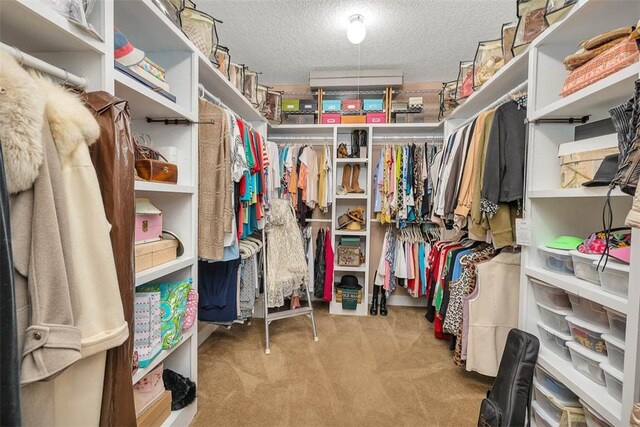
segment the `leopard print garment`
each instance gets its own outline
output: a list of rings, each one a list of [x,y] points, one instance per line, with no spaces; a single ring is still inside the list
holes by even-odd
[[[466,279],[462,283],[463,296],[470,295],[476,287],[477,279],[477,273],[476,266],[483,262],[488,261],[494,257],[496,253],[495,247],[494,249],[492,245],[484,250],[467,256],[470,257],[478,255],[471,260],[467,259],[467,264],[463,270],[467,272]],[[465,366],[466,362],[461,358],[462,346],[462,334],[463,328],[462,309],[462,305],[460,305],[460,321],[456,333],[456,342],[453,360],[457,366]]]

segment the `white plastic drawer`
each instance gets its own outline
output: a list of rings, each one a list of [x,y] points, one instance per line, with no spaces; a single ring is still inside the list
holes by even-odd
[[[629,280],[629,265],[627,265],[615,262],[609,259],[604,270],[599,272],[602,287],[606,291],[622,297],[627,298],[628,294]],[[597,265],[598,261],[594,261],[594,265]]]
[[[604,362],[599,365],[604,372],[606,387],[609,394],[618,401],[622,400],[623,373],[618,370],[614,368],[607,362]]]
[[[593,262],[599,260],[601,256],[599,255],[584,254],[576,250],[570,251],[570,253],[572,258],[575,276],[581,279],[600,285],[600,281],[599,272]]]
[[[561,289],[535,279],[531,279],[531,281],[536,299],[536,301],[546,306],[554,308],[565,309],[571,308],[571,306],[568,295]]]
[[[584,402],[585,401],[579,400],[584,409],[587,427],[612,427],[604,418]]]
[[[538,321],[538,327],[540,334],[542,345],[567,361],[571,361],[569,349],[565,343],[572,340],[571,335],[561,333]]]
[[[610,365],[614,368],[620,371],[624,371],[624,366],[625,344],[623,341],[616,338],[612,335],[608,334],[603,334],[602,337],[606,343],[608,360]]]
[[[544,369],[540,365],[536,364],[535,369],[535,377],[537,382],[539,383],[552,393],[557,398],[564,401],[576,401],[578,398],[572,391],[561,382],[555,378]]]
[[[624,341],[626,338],[626,315],[605,307],[606,312],[607,310],[608,319],[610,330],[612,335],[617,338]]]
[[[608,332],[608,328],[603,327],[583,320],[573,316],[567,316],[567,321],[571,330],[571,334],[575,342],[589,350],[593,351],[600,354],[606,355],[606,344],[601,335]]]
[[[607,314],[603,306],[586,298],[571,294],[567,294],[569,299],[575,316],[581,319],[604,327],[608,327],[608,321]]]
[[[544,246],[539,246],[538,251],[539,249],[543,267],[551,271],[563,274],[573,275],[574,271],[573,262],[568,250],[560,250],[548,248]]]
[[[570,350],[573,367],[579,372],[601,385],[605,385],[604,371],[600,366],[601,363],[606,361],[606,356],[593,352],[574,342],[568,342],[567,345]]]
[[[572,314],[572,310],[568,309],[557,309],[538,303],[541,319],[544,324],[557,331],[566,334],[570,333],[570,329],[566,320],[566,316]]]

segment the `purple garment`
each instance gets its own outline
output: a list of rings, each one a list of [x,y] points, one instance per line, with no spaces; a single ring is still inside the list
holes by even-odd
[[[478,281],[475,288],[472,293],[466,296],[463,296],[463,328],[462,333],[461,356],[461,360],[466,360],[467,352],[467,345],[469,325],[469,301],[477,296],[479,292],[480,283]]]

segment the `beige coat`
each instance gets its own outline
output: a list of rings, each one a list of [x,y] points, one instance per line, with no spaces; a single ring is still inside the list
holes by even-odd
[[[502,252],[491,260],[477,266],[477,280],[478,292],[477,296],[469,301],[469,325],[466,369],[490,376],[496,376],[509,331],[518,326],[518,320],[520,269],[520,254]]]

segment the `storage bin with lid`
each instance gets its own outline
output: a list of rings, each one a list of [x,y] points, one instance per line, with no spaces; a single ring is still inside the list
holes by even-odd
[[[623,373],[613,367],[606,361],[600,364],[601,369],[604,371],[605,380],[606,384],[607,392],[618,401],[622,400]]]
[[[572,340],[571,336],[557,331],[540,322],[537,323],[543,347],[544,346],[549,349],[559,356],[568,361],[571,361],[569,350],[565,343]]]
[[[535,279],[531,278],[531,281],[536,299],[537,302],[552,308],[563,309],[569,309],[571,306],[568,295],[561,289]]]
[[[315,112],[317,109],[317,101],[312,99],[302,99],[300,100],[299,101],[299,109],[300,111],[309,112]]]
[[[299,111],[300,107],[300,101],[297,99],[282,99],[282,111],[291,111],[295,112]]]
[[[535,400],[532,404],[532,408],[536,427],[558,427],[560,426],[559,422],[555,422],[555,420],[547,413],[543,410],[540,404]]]
[[[603,334],[608,332],[608,328],[595,324],[573,316],[567,316],[567,321],[571,330],[571,334],[575,342],[589,350],[593,351],[600,354],[606,355],[606,344],[602,337]]]
[[[322,102],[322,106],[323,112],[340,111],[341,107],[341,101],[339,100],[323,100]]]
[[[559,332],[567,334],[570,333],[569,325],[566,320],[566,316],[570,315],[573,313],[571,309],[558,309],[550,307],[540,303],[537,303],[540,312],[540,316],[543,323],[553,329]]]
[[[535,379],[556,397],[561,400],[568,401],[574,401],[578,398],[572,391],[561,382],[555,378],[542,367],[538,364],[535,365]]]
[[[570,254],[572,258],[575,276],[581,279],[600,285],[600,277],[597,268],[592,262],[599,260],[601,256],[592,254],[584,254],[577,250],[571,250]]]
[[[596,324],[603,327],[608,327],[608,322],[607,313],[602,305],[580,296],[568,293],[568,297],[570,301],[572,309],[577,318]]]
[[[367,123],[373,123],[371,124],[382,123],[386,123],[386,115],[387,114],[383,113],[373,112],[375,113],[366,113],[366,117]]]
[[[616,262],[615,263],[610,257],[603,271],[599,271],[601,284],[604,290],[613,294],[626,298],[628,297],[629,279],[629,265]],[[594,261],[593,264],[597,267],[599,261]]]
[[[624,368],[625,342],[609,334],[602,334],[602,337],[606,343],[608,360],[609,364],[614,368],[623,372]]]
[[[341,120],[341,115],[336,113],[329,113],[327,114],[323,114],[322,117],[322,123],[325,124],[339,124]]]
[[[601,363],[606,361],[606,356],[587,349],[573,341],[567,342],[571,355],[572,365],[576,370],[600,385],[605,385],[605,381],[603,369],[600,366]]]
[[[560,423],[564,411],[566,407],[580,407],[579,400],[576,398],[572,400],[562,400],[553,395],[553,393],[541,384],[534,380],[534,400],[538,403],[545,413],[549,415],[555,422]]]
[[[364,110],[369,111],[382,111],[383,109],[383,100],[381,99],[364,99],[363,102],[364,106]]]
[[[343,111],[358,111],[362,110],[362,100],[356,99],[344,99],[346,100],[342,100],[341,106]]]
[[[580,398],[580,402],[583,406],[586,420],[587,427],[613,427],[592,408],[588,405]]]
[[[607,307],[604,308],[607,312],[608,319],[611,335],[619,339],[624,341],[626,338],[626,315],[625,315]]]
[[[573,275],[574,271],[573,262],[570,254],[568,250],[561,250],[549,248],[545,246],[539,246],[538,248],[542,261],[543,267],[551,271],[563,274]]]

